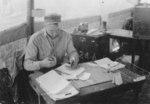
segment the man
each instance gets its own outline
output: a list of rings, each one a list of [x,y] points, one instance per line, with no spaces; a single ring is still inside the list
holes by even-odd
[[[42,30],[36,33],[31,36],[28,44],[26,48],[25,59],[25,61],[24,66],[26,70],[31,71],[38,71],[43,70],[46,68],[52,68],[65,62],[69,62],[71,63],[73,68],[76,67],[77,64],[79,60],[78,58],[78,54],[75,48],[74,48],[72,40],[71,35],[59,28],[59,24],[61,21],[61,16],[58,14],[51,14],[46,16],[45,16],[44,20],[45,26],[46,27]]]
[[[30,79],[30,83],[32,87],[36,90],[36,81],[35,79],[40,76],[44,73],[53,69],[57,66],[58,66],[66,62],[71,64],[72,68],[75,68],[79,60],[77,51],[76,50],[73,45],[71,35],[59,28],[59,24],[61,21],[61,16],[58,14],[52,14],[45,16],[44,20],[45,26],[45,28],[40,31],[39,31],[31,36],[25,51],[25,57],[24,68],[29,71],[33,71],[34,73],[29,75]],[[47,99],[44,98],[46,102],[48,99]]]

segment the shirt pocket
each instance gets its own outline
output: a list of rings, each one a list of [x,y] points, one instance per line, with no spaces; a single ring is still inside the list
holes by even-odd
[[[49,56],[50,54],[51,48],[50,50],[47,46],[47,49],[46,47],[42,48],[44,47],[40,48],[39,53],[39,60],[42,60]]]
[[[65,48],[63,47],[58,47],[56,50],[56,55],[59,60],[64,60],[61,58],[64,58],[65,54]]]

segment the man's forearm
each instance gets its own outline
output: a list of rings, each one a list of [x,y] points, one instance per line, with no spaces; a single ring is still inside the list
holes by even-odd
[[[39,66],[40,62],[41,61],[37,61],[25,60],[24,64],[24,68],[28,71],[35,71],[40,69],[40,64]]]
[[[79,58],[78,52],[76,51],[72,51],[74,52],[71,52],[70,56],[72,56],[72,55],[78,58]]]
[[[72,55],[74,55],[78,57],[79,56],[77,51],[75,50],[69,53],[69,57]]]

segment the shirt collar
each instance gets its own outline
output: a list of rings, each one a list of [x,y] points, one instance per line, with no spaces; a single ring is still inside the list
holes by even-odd
[[[48,35],[45,29],[43,29],[44,35],[46,37]]]
[[[44,36],[47,37],[48,36],[48,32],[47,34],[46,29],[42,30],[44,31]],[[59,35],[55,38],[61,37],[61,32],[60,34],[61,30],[59,28]]]

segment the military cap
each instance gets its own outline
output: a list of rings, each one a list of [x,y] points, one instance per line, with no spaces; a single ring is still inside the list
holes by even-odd
[[[53,14],[46,15],[44,18],[44,22],[47,24],[60,23],[61,21],[61,15],[56,13],[51,13]]]

